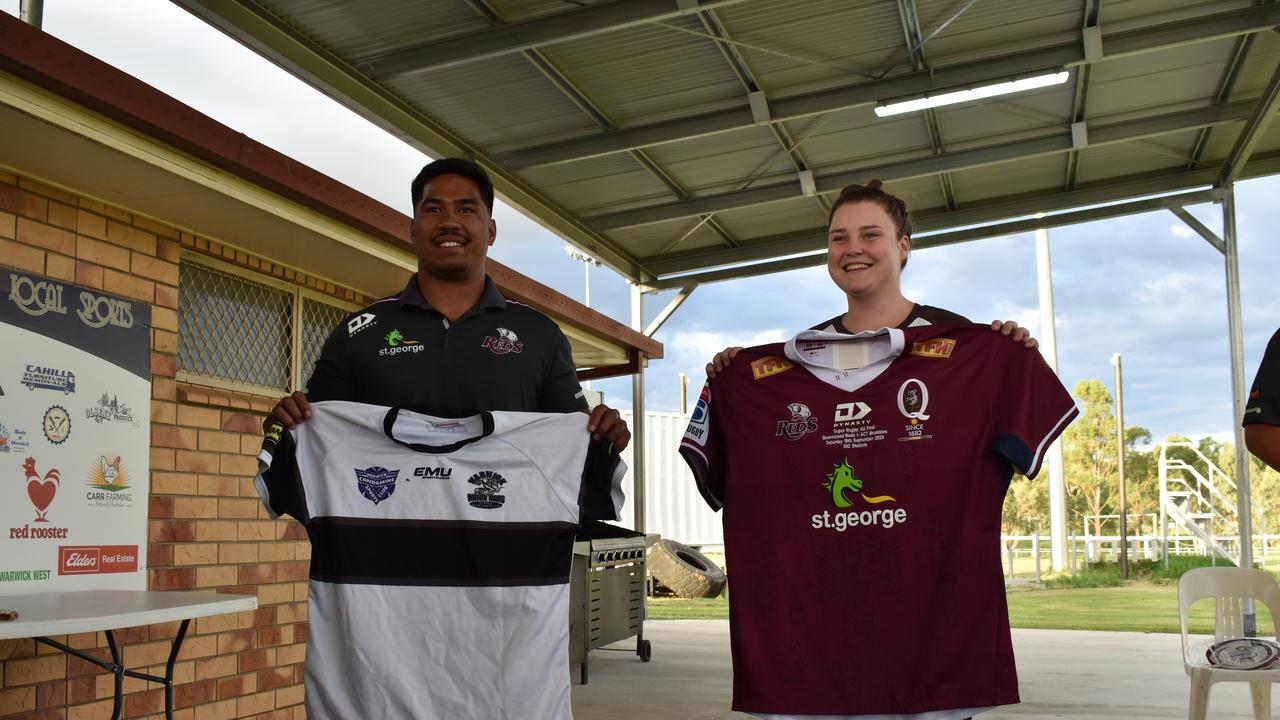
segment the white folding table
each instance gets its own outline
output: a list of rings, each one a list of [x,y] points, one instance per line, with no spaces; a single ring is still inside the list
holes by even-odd
[[[173,676],[174,666],[190,621],[196,618],[257,609],[256,596],[220,594],[212,592],[166,592],[113,590],[96,591],[59,592],[0,597],[0,609],[18,611],[17,620],[0,622],[0,639],[33,638],[38,642],[57,648],[112,672],[115,676],[112,720],[119,720],[122,709],[124,676],[161,684],[165,687],[165,717],[173,719]],[[126,669],[121,663],[120,652],[113,634],[114,629],[175,621],[182,621],[173,641],[163,677]],[[83,651],[53,640],[49,636],[104,631],[111,654],[111,662],[103,661]]]

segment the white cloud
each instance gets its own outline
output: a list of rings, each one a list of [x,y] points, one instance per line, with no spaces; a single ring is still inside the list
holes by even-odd
[[[728,347],[735,346],[749,347],[756,345],[785,341],[793,335],[782,328],[770,328],[745,335],[734,333],[698,331],[684,331],[676,332],[667,343],[668,350],[679,359],[699,361],[704,364],[712,359],[715,354]]]
[[[1178,238],[1189,238],[1195,235],[1194,231],[1184,223],[1179,222],[1169,226],[1169,233]]]

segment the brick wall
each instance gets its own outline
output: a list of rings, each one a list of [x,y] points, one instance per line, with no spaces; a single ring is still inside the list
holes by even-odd
[[[306,600],[309,545],[297,522],[268,520],[251,485],[261,436],[261,418],[275,401],[176,381],[179,251],[185,247],[363,305],[369,298],[126,211],[0,170],[0,266],[36,273],[144,301],[152,305],[151,494],[149,500],[148,586],[154,590],[203,589],[257,595],[259,610],[194,621],[175,669],[177,717],[190,720],[254,717],[275,719],[304,718],[302,664],[307,633]],[[111,716],[112,675],[29,640],[0,641],[0,719],[105,719]],[[177,623],[131,628],[117,632],[126,665],[160,675]],[[127,678],[124,717],[162,717],[163,691],[158,686]],[[56,637],[77,648],[94,648],[99,657],[108,657],[103,633]]]

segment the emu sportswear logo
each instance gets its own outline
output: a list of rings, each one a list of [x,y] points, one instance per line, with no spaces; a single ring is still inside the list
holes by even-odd
[[[498,337],[486,336],[482,343],[482,347],[486,348],[495,354],[522,353],[523,345],[519,340],[517,334],[507,328],[497,327]]]

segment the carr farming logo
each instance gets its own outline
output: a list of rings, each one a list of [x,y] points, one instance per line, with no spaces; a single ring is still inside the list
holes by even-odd
[[[112,456],[100,455],[90,466],[87,485],[90,489],[86,493],[86,500],[92,505],[98,507],[124,507],[132,504],[133,494],[130,490],[130,479],[128,470],[121,456]]]

